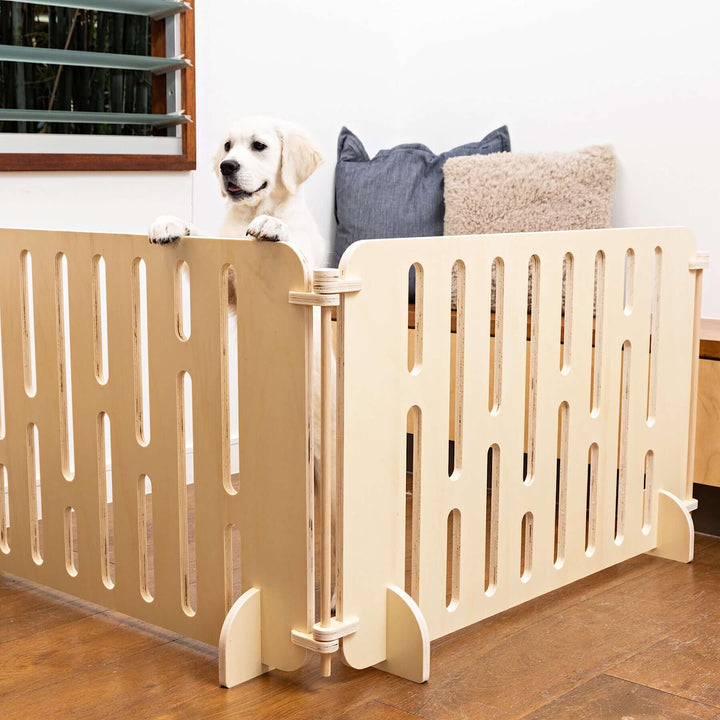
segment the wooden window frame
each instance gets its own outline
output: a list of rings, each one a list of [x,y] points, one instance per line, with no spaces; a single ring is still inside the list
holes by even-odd
[[[192,64],[181,70],[182,105],[191,122],[182,125],[182,154],[117,154],[35,153],[0,153],[0,171],[81,171],[85,170],[120,171],[190,171],[196,169],[196,124],[194,5],[180,15],[180,51]],[[166,75],[158,75],[152,77],[152,113],[166,113]],[[151,38],[151,55],[156,56],[165,56],[165,20],[151,20],[150,26]]]

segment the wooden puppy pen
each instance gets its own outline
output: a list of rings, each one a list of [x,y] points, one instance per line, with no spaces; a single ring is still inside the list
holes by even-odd
[[[692,559],[691,493],[701,272],[707,261],[686,229],[671,228],[368,241],[351,246],[337,271],[311,271],[292,246],[247,241],[188,238],[171,247],[151,247],[144,236],[0,230],[0,569],[219,646],[221,684],[232,686],[272,668],[291,671],[303,665],[308,651],[321,654],[326,674],[337,649],[352,668],[375,666],[420,682],[429,676],[429,641],[646,551],[686,562]],[[323,537],[320,622],[315,622],[313,475],[313,306],[321,305]],[[337,307],[337,429],[332,426],[332,308]],[[331,531],[338,547],[337,611],[331,618]],[[407,276],[414,264],[417,278],[413,329],[408,333]],[[333,454],[337,461],[337,507],[330,505]],[[412,465],[406,463],[406,429],[413,433]],[[450,305],[452,275],[457,285],[456,311]]]

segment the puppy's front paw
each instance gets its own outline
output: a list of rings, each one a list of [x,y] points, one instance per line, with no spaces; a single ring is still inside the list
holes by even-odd
[[[166,244],[176,242],[182,237],[190,235],[191,230],[187,223],[182,220],[172,216],[160,216],[151,224],[148,233],[150,243],[157,244]]]
[[[286,224],[282,221],[276,218],[266,215],[258,215],[250,224],[247,229],[247,234],[252,236],[261,241],[283,242],[288,240],[288,229]]]

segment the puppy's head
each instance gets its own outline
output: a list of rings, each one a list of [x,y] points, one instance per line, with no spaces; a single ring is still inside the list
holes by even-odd
[[[322,157],[303,130],[291,125],[271,118],[257,117],[246,118],[234,124],[222,143],[215,157],[215,169],[219,179],[222,194],[234,203],[241,203],[253,208],[272,195],[292,194],[314,171],[322,161]]]

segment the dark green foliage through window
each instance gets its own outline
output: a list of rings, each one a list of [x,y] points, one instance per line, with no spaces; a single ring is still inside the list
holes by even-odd
[[[78,66],[0,61],[0,107],[36,110],[60,110],[146,114],[152,112],[152,77],[151,72]],[[0,44],[30,47],[131,55],[150,56],[150,20],[144,16],[17,2],[0,2]],[[147,135],[153,134],[151,127],[146,125],[22,122],[0,121],[0,132]]]

